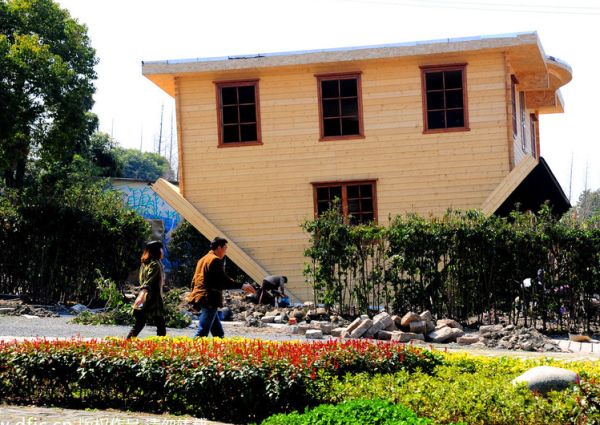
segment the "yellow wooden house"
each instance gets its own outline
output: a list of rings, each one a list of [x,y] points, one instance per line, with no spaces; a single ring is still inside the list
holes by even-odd
[[[564,212],[570,204],[540,153],[538,121],[539,114],[564,112],[559,88],[571,80],[571,68],[545,53],[536,32],[337,49],[142,63],[143,74],[175,99],[180,171],[178,188],[161,179],[152,188],[208,238],[221,235],[230,240],[228,256],[259,283],[266,274],[288,275],[288,289],[295,298],[305,301],[313,296],[302,275],[308,238],[299,225],[327,208],[333,198],[340,197],[344,213],[356,222],[375,220],[384,225],[390,216],[412,212],[439,215],[447,209],[480,209],[488,213],[507,213],[517,202],[526,208],[535,208],[548,199],[557,212]]]

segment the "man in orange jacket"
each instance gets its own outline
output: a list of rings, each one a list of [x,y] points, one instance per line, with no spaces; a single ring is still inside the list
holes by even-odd
[[[198,329],[194,337],[207,337],[209,332],[215,337],[224,337],[224,331],[221,323],[218,317],[218,309],[223,306],[223,298],[222,291],[226,289],[241,289],[249,293],[255,293],[254,289],[249,283],[240,284],[236,282],[225,273],[223,260],[227,250],[227,240],[220,237],[215,237],[211,243],[209,252],[198,261],[193,279],[194,286],[189,296],[188,301],[199,308],[200,312]]]

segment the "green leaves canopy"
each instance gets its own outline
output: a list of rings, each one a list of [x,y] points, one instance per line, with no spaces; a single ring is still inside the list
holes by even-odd
[[[87,28],[78,22],[51,0],[0,0],[0,177],[8,187],[19,187],[23,185],[26,168],[29,160],[38,159],[45,163],[68,163],[74,154],[82,151],[97,123],[95,118],[90,112],[93,102],[96,57],[87,34]]]

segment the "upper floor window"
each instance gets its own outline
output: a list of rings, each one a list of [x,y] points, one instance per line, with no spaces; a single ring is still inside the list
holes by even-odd
[[[533,114],[530,114],[530,129],[531,149],[532,155],[536,158],[538,157],[537,148],[537,119],[536,114],[531,113]]]
[[[216,83],[217,90],[219,137],[219,146],[235,146],[261,143],[260,126],[260,120],[258,96],[258,80],[253,81],[221,82]]]
[[[320,126],[320,136],[321,140],[341,139],[363,137],[362,111],[361,88],[360,73],[351,74],[317,75],[319,98]]]
[[[435,132],[468,130],[467,98],[466,81],[466,64],[443,66],[427,66],[421,67],[424,117],[424,133]]]
[[[326,211],[332,207],[334,199],[339,199],[342,212],[345,217],[349,217],[351,224],[368,223],[376,220],[376,190],[375,181],[362,181],[358,182],[347,182],[317,183],[313,184],[314,189],[315,207],[315,214],[318,215]]]
[[[525,96],[525,92],[521,91],[519,94],[520,121],[521,125],[521,141],[522,149],[525,153],[526,149],[526,119]]]
[[[516,139],[518,135],[517,113],[516,102],[517,104],[516,97],[516,84],[518,84],[517,78],[513,75],[511,75],[511,98],[512,118],[513,138]]]

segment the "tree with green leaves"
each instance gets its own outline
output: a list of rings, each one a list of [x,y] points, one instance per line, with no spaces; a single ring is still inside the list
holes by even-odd
[[[593,191],[586,189],[580,194],[579,199],[575,207],[577,214],[577,219],[580,221],[589,219],[595,217],[600,217],[600,189]]]
[[[0,0],[0,184],[10,188],[23,188],[27,169],[34,160],[38,167],[55,167],[59,164],[68,164],[75,154],[80,154],[86,150],[90,136],[97,126],[97,119],[90,111],[93,105],[96,56],[89,39],[86,26],[81,24],[55,2],[51,0]]]
[[[169,171],[169,164],[167,159],[157,153],[144,152],[134,149],[130,149],[116,148],[115,151],[117,159],[121,166],[119,177],[129,178],[150,181],[154,181],[163,176],[167,175]]]

